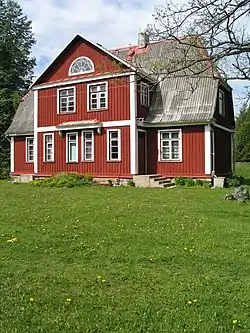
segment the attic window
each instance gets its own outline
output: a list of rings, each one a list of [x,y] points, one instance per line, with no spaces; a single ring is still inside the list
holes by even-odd
[[[94,72],[94,65],[91,59],[90,59],[86,57],[79,57],[73,61],[69,69],[69,76],[84,74],[90,73]]]

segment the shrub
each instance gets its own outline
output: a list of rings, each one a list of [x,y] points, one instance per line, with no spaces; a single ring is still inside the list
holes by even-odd
[[[197,186],[198,186],[202,187],[203,185],[203,181],[200,179],[196,179],[195,184]]]
[[[127,186],[131,187],[135,187],[135,182],[131,179],[127,181]]]
[[[238,176],[237,174],[233,174],[231,177],[227,177],[225,180],[225,186],[228,187],[240,187],[238,186],[242,185],[243,181],[244,181],[244,177],[242,176]]]
[[[85,176],[75,173],[59,173],[44,179],[34,180],[29,183],[31,186],[40,187],[67,187],[65,188],[80,187],[88,186],[92,185],[92,181],[88,179],[85,178]]]
[[[185,181],[185,186],[188,187],[194,187],[196,184],[195,180],[191,178],[186,178]]]
[[[89,174],[86,174],[84,177],[85,180],[88,181],[93,182],[93,175]]]
[[[186,179],[183,177],[176,177],[174,180],[176,186],[185,186],[186,183]]]
[[[0,180],[7,179],[9,178],[9,168],[0,168]]]

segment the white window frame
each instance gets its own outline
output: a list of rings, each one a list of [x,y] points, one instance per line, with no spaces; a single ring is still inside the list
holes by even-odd
[[[144,82],[141,82],[140,85],[140,103],[142,106],[149,107],[150,105],[150,88],[148,84]],[[147,90],[146,94],[144,90],[146,88]],[[146,103],[145,101],[146,98]]]
[[[35,155],[34,148],[34,137],[26,137],[26,145],[25,149],[26,153],[26,163],[34,163],[34,153]],[[33,141],[33,159],[31,160],[29,160],[29,147],[32,145],[28,144],[28,142],[31,138]]]
[[[82,158],[82,162],[94,162],[94,131],[92,130],[84,130],[83,132],[82,130],[81,137],[81,145],[82,147],[81,146]],[[92,154],[91,159],[86,159],[85,142],[86,142],[85,139],[84,134],[86,134],[87,133],[91,133],[92,135],[92,141],[91,139],[92,145]],[[89,139],[88,140],[89,142]]]
[[[45,163],[49,163],[54,162],[54,133],[44,133],[43,138],[43,160]],[[46,137],[48,136],[52,136],[52,158],[51,160],[47,160],[47,152]]]
[[[78,132],[69,132],[67,133],[66,134],[66,163],[78,163]],[[76,160],[72,161],[69,160],[69,136],[71,135],[76,135]]]
[[[99,82],[88,84],[87,85],[87,111],[91,112],[107,110],[108,108],[108,82],[106,81],[102,81],[104,82]],[[91,99],[90,96],[90,87],[93,86],[103,85],[104,83],[106,86],[105,96],[106,98],[106,107],[104,108],[97,107],[96,109],[91,109],[90,106]],[[99,106],[100,104],[100,100],[99,98],[98,105]]]
[[[62,115],[74,113],[76,112],[76,87],[74,86],[69,86],[71,87],[66,87],[57,89],[57,113],[58,115]],[[74,110],[70,111],[64,111],[60,112],[60,91],[65,90],[70,90],[68,89],[73,89],[74,91]]]
[[[180,129],[167,129],[165,130],[159,130],[158,133],[158,162],[182,162],[182,130]],[[162,156],[162,145],[161,134],[164,132],[169,132],[167,133],[176,132],[178,131],[179,133],[179,139],[176,139],[180,142],[179,143],[179,158],[177,159],[171,159],[173,158],[167,159],[163,159]],[[172,156],[171,145],[170,143],[170,155],[171,156]],[[172,141],[170,138],[169,141],[171,142]],[[175,139],[174,139],[172,140],[177,140]],[[168,139],[164,139],[167,140],[168,140]]]
[[[79,57],[75,59],[74,60],[71,64],[69,68],[68,75],[69,76],[74,76],[78,75],[87,74],[95,72],[95,67],[93,61],[88,57],[82,56],[80,57]],[[92,70],[82,71],[78,73],[71,73],[71,70],[75,62],[76,62],[80,59],[84,58],[82,59],[88,59],[91,63],[93,68]]]
[[[114,129],[116,128],[107,130],[107,161],[113,162],[117,162],[121,161],[121,129]],[[118,158],[116,159],[112,159],[110,155],[110,132],[117,132],[118,134]]]
[[[221,90],[219,88],[218,97],[218,105],[219,115],[223,116],[224,118],[225,114],[225,93]],[[220,100],[222,100],[222,110],[220,107]]]

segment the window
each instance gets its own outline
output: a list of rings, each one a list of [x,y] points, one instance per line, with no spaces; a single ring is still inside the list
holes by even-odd
[[[107,139],[108,139],[107,148],[108,155],[107,157],[108,161],[120,161],[121,159],[121,149],[120,130],[108,130],[107,135],[108,136]]]
[[[66,136],[66,162],[78,162],[78,133],[67,133]]]
[[[159,131],[159,161],[181,161],[182,157],[181,144],[181,131],[179,130],[174,130],[170,131]]]
[[[70,113],[75,112],[75,87],[71,87],[73,88],[61,89],[59,89],[58,92],[58,113]]]
[[[32,137],[28,137],[30,138],[26,138],[26,162],[31,163],[35,162],[34,161],[34,138]]]
[[[219,91],[219,113],[221,116],[225,116],[225,107],[224,92],[220,90]]]
[[[94,72],[94,65],[90,58],[84,57],[79,57],[73,61],[69,69],[69,76],[77,75],[81,74],[85,74]]]
[[[94,138],[93,131],[83,131],[82,134],[82,160],[85,161],[94,161]]]
[[[88,88],[88,110],[90,111],[94,110],[107,109],[108,102],[107,101],[107,83],[101,83],[99,84],[93,85],[89,85]]]
[[[44,134],[44,162],[54,162],[54,134]]]
[[[141,105],[148,107],[149,107],[150,101],[149,86],[145,83],[141,82],[140,87],[140,97]]]

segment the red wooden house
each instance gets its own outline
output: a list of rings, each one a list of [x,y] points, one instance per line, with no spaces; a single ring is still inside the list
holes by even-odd
[[[149,75],[149,69],[162,54],[167,53],[171,43],[167,41],[148,43],[146,36],[141,34],[139,45],[110,51],[77,35],[36,80],[20,104],[12,123],[6,134],[11,138],[11,176],[45,177],[63,171],[70,172],[89,173],[98,178],[120,178],[128,179],[141,174],[159,174],[169,178],[180,176],[202,178],[209,178],[212,172],[219,176],[231,173],[233,157],[232,142],[234,127],[234,117],[232,97],[232,89],[220,79],[215,79],[211,77],[169,76],[159,80],[159,76]],[[190,89],[190,85],[196,85],[196,89]]]

